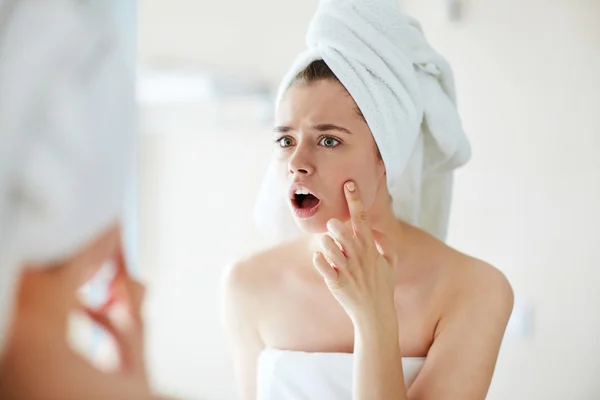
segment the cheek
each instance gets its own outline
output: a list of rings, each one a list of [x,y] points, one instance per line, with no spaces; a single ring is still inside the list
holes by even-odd
[[[351,180],[357,184],[360,190],[363,203],[367,209],[371,207],[375,200],[380,179],[380,175],[375,166],[368,168],[358,163],[348,163],[347,165],[341,166],[334,171],[331,175],[331,180],[327,183],[332,187],[337,188],[336,193],[337,203],[341,206],[347,207],[343,188],[344,183]]]
[[[284,184],[285,188],[288,182],[289,168],[289,164],[286,158],[280,155],[276,155],[272,161],[272,165],[268,168],[275,168],[275,172],[280,184]]]
[[[366,209],[371,208],[376,198],[380,182],[385,171],[382,164],[379,160],[368,160],[370,161],[360,165],[356,164],[352,170],[352,175],[347,178],[355,181],[361,191],[361,198]]]
[[[359,186],[361,190],[361,197],[365,208],[370,209],[375,201],[376,196],[380,177],[375,174],[375,171],[362,171],[360,177],[356,181]]]

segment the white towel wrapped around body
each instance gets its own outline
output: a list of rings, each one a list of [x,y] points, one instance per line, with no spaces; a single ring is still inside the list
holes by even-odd
[[[84,2],[69,0],[47,1],[6,1],[0,9],[0,352],[4,344],[11,315],[20,266],[26,263],[49,263],[62,260],[80,249],[120,216],[126,182],[131,173],[130,156],[133,149],[135,108],[133,77],[124,60],[115,23],[114,2]]]
[[[323,60],[351,95],[364,116],[377,144],[386,168],[388,190],[393,200],[393,210],[397,217],[426,231],[442,240],[446,237],[452,190],[453,171],[467,162],[470,157],[470,146],[457,111],[453,74],[449,63],[429,45],[418,22],[401,12],[397,0],[321,0],[306,37],[308,49],[297,58],[281,83],[276,103],[277,108],[283,95],[297,75],[315,60]],[[260,228],[281,238],[288,238],[299,232],[292,219],[273,162],[269,167],[258,196],[255,212],[255,218]]]

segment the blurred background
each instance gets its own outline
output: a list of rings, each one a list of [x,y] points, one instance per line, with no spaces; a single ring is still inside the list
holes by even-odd
[[[421,21],[430,42],[450,60],[456,75],[460,111],[473,148],[472,162],[457,172],[449,244],[500,268],[510,280],[516,293],[515,308],[502,349],[488,399],[547,399],[600,400],[600,251],[600,22],[600,0],[403,0],[402,6]],[[253,203],[271,152],[270,132],[274,89],[297,54],[304,49],[304,36],[318,0],[226,0],[139,0],[137,5],[138,93],[140,122],[139,185],[134,203],[139,229],[130,235],[140,244],[135,265],[150,288],[147,307],[149,360],[154,383],[163,391],[189,399],[226,400],[237,398],[220,315],[220,279],[224,266],[269,242],[255,231],[252,217]]]

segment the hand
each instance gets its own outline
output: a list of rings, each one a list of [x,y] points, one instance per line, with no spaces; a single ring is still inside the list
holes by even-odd
[[[120,246],[112,252],[116,267],[116,274],[111,284],[111,294],[109,302],[99,309],[91,309],[82,305],[77,305],[96,323],[102,327],[114,338],[120,358],[119,371],[103,372],[71,348],[67,340],[62,311],[66,317],[74,305],[58,298],[63,289],[77,280],[80,274],[75,268],[63,273],[49,273],[45,270],[32,272],[24,276],[20,298],[20,308],[13,326],[14,331],[2,361],[6,376],[0,376],[0,397],[3,398],[3,389],[16,393],[15,398],[47,398],[74,399],[89,398],[157,400],[152,394],[144,363],[144,327],[142,323],[141,310],[144,291],[143,286],[133,280],[127,273],[122,249]],[[33,297],[42,291],[43,297]],[[63,309],[67,303],[71,309]]]
[[[349,181],[343,186],[350,213],[350,225],[335,219],[328,221],[328,233],[322,237],[321,244],[322,251],[315,253],[313,261],[316,268],[321,274],[330,290],[355,324],[365,319],[369,321],[384,319],[393,316],[395,320],[394,295],[394,269],[396,257],[385,236],[371,229],[366,212],[360,199],[360,193],[355,183]]]
[[[100,309],[92,309],[82,305],[85,313],[96,323],[106,330],[108,334],[112,336],[115,341],[119,355],[121,371],[138,379],[146,386],[148,382],[145,369],[144,346],[144,329],[141,311],[144,293],[144,287],[139,283],[133,280],[127,272],[122,248],[120,246],[115,256],[116,273],[110,285],[109,299]]]

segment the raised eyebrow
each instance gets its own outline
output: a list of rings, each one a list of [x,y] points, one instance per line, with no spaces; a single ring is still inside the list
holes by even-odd
[[[274,128],[273,127],[273,132],[279,134],[286,133],[292,130],[292,128],[288,126],[278,126]]]
[[[345,128],[332,124],[320,124],[311,127],[311,129],[323,132],[330,131],[338,131],[343,132],[350,135],[353,133]],[[290,126],[278,126],[273,128],[273,132],[280,134],[289,132],[293,130]]]
[[[323,132],[326,131],[333,131],[331,130],[340,131],[350,135],[352,134],[352,132],[345,128],[332,124],[318,124],[320,125],[313,126],[312,129]]]

